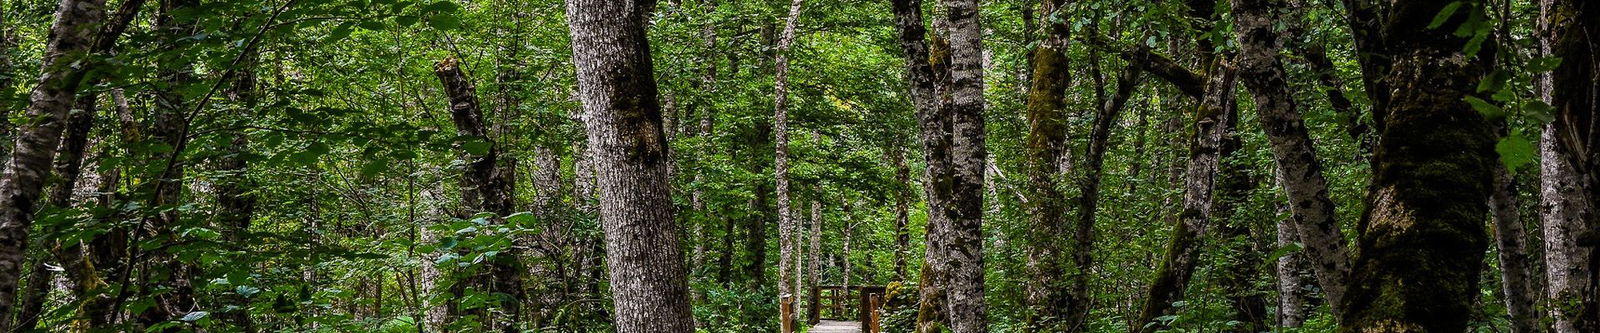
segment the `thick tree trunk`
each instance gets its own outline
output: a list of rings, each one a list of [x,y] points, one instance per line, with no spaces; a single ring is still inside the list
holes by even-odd
[[[788,68],[788,54],[796,37],[797,24],[804,0],[792,0],[785,25],[776,46],[774,97],[775,149],[775,180],[776,186],[780,248],[778,303],[781,307],[780,330],[786,333],[795,331],[794,313],[798,297],[793,282],[801,276],[798,272],[798,231],[791,207],[791,198],[789,178]]]
[[[1287,9],[1286,0],[1234,0],[1233,11],[1241,47],[1240,60],[1240,76],[1255,98],[1259,122],[1267,135],[1277,166],[1276,173],[1289,199],[1294,222],[1307,257],[1311,261],[1318,280],[1331,304],[1342,304],[1349,267],[1346,242],[1335,216],[1335,207],[1329,195],[1328,186],[1310,136],[1288,86],[1287,75],[1279,58],[1285,40],[1274,27],[1282,20],[1277,14]],[[1332,310],[1336,316],[1343,310],[1335,306]]]
[[[1478,280],[1488,239],[1483,228],[1496,160],[1494,136],[1484,118],[1463,100],[1477,86],[1479,78],[1488,72],[1488,61],[1462,53],[1467,39],[1453,35],[1449,29],[1428,29],[1427,24],[1452,0],[1411,1],[1397,7],[1387,31],[1408,31],[1404,34],[1386,34],[1394,65],[1385,80],[1394,87],[1375,154],[1375,167],[1367,214],[1362,224],[1359,253],[1352,267],[1349,290],[1342,307],[1341,330],[1349,332],[1396,332],[1411,331],[1454,332],[1466,330],[1478,292]],[[1480,4],[1468,2],[1445,23],[1447,27],[1465,21],[1469,14],[1481,10]]]
[[[946,306],[950,329],[955,333],[973,333],[988,332],[987,313],[984,296],[983,228],[985,172],[987,164],[987,150],[985,144],[984,100],[983,31],[979,22],[980,0],[941,0],[942,4],[947,12],[950,54],[950,102],[947,109],[951,136],[951,164],[954,178],[952,194],[948,206],[941,209],[949,216],[948,242],[945,254],[949,260],[949,280]]]
[[[15,309],[17,286],[24,263],[29,230],[32,226],[36,205],[49,172],[67,117],[82,79],[95,61],[82,61],[90,49],[97,26],[101,24],[105,14],[104,2],[99,0],[63,0],[57,10],[50,34],[51,38],[44,50],[44,60],[39,80],[32,92],[25,117],[32,120],[18,129],[13,153],[0,179],[0,314],[11,314]],[[0,331],[11,331],[15,328],[8,315],[0,315]]]
[[[584,106],[590,149],[594,156],[600,195],[600,215],[605,230],[607,259],[615,310],[615,324],[618,332],[689,332],[694,330],[682,251],[678,240],[666,169],[665,145],[647,37],[644,27],[645,15],[638,3],[630,0],[567,0],[567,12],[581,99]]]
[[[1569,161],[1582,183],[1589,209],[1589,215],[1583,216],[1583,230],[1591,235],[1600,231],[1600,219],[1593,210],[1600,206],[1600,100],[1600,80],[1595,79],[1600,73],[1600,46],[1594,42],[1595,35],[1600,34],[1600,5],[1590,1],[1564,0],[1546,0],[1540,2],[1545,16],[1541,23],[1545,25],[1543,41],[1551,55],[1562,60],[1559,67],[1550,74],[1550,104],[1556,108],[1556,120],[1550,127],[1559,148],[1555,151]],[[1563,299],[1569,303],[1567,316],[1573,328],[1586,332],[1600,330],[1600,297],[1593,296],[1600,291],[1600,244],[1582,244],[1589,253],[1586,281],[1588,285],[1579,291],[1581,299]]]
[[[1146,293],[1146,300],[1137,318],[1129,324],[1136,332],[1152,332],[1165,327],[1155,320],[1170,313],[1173,303],[1182,300],[1189,281],[1199,260],[1200,236],[1204,234],[1217,210],[1214,191],[1221,161],[1233,152],[1224,150],[1226,141],[1235,134],[1232,125],[1236,122],[1233,101],[1236,76],[1231,68],[1217,68],[1215,77],[1209,85],[1206,96],[1198,107],[1195,129],[1184,179],[1183,207],[1164,256]]]
[[[486,147],[474,148],[468,146],[471,142],[463,144],[462,158],[467,161],[461,180],[463,202],[472,213],[487,212],[496,215],[491,220],[493,224],[504,224],[504,218],[515,211],[513,170],[500,161],[502,147],[492,140],[477,99],[475,86],[460,68],[456,58],[448,58],[435,64],[434,71],[449,99],[449,109],[458,137],[469,138]],[[485,310],[488,329],[506,332],[516,332],[521,312],[520,305],[526,299],[522,285],[522,274],[524,270],[519,259],[521,251],[514,246],[490,259],[486,264],[489,292],[509,298],[495,304],[498,308]]]

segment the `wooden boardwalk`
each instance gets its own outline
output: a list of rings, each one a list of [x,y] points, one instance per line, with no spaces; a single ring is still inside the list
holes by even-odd
[[[861,322],[855,321],[847,321],[821,320],[807,332],[812,333],[861,333]]]

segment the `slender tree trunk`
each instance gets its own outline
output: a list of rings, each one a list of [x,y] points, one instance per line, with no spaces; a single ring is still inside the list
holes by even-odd
[[[467,163],[461,182],[465,205],[475,212],[487,212],[496,215],[491,221],[495,224],[505,224],[504,217],[510,215],[516,208],[514,190],[513,170],[500,161],[502,147],[492,140],[477,99],[475,86],[460,68],[456,59],[448,58],[434,65],[434,72],[449,97],[449,110],[458,136],[481,140],[482,147],[475,148],[471,146],[474,142],[464,143],[462,155]],[[513,247],[489,259],[487,267],[489,292],[510,298],[496,303],[497,309],[487,309],[487,328],[506,332],[516,332],[521,312],[520,304],[526,299],[522,286],[522,274],[524,270],[519,261],[521,251]]]
[[[814,324],[820,320],[820,292],[817,288],[821,281],[821,263],[820,256],[823,220],[821,213],[821,201],[812,200],[811,205],[810,248],[810,259],[808,272],[809,276],[807,289],[809,294],[810,303],[808,316],[808,322]]]
[[[1092,298],[1089,287],[1093,268],[1094,230],[1104,168],[1105,157],[1113,129],[1140,80],[1141,72],[1137,67],[1130,65],[1121,71],[1111,96],[1104,99],[1098,110],[1085,155],[1084,175],[1079,184],[1078,220],[1074,228],[1072,243],[1076,246],[1072,254],[1073,263],[1076,269],[1071,276],[1069,296],[1072,300],[1067,318],[1072,331],[1081,331],[1087,326]]]
[[[13,153],[0,180],[0,314],[14,314],[17,289],[36,206],[63,131],[64,123],[72,106],[81,81],[94,62],[81,60],[88,54],[96,28],[105,16],[104,2],[100,0],[63,0],[57,9],[49,40],[44,51],[44,60],[39,80],[32,92],[25,117],[32,120],[18,129]],[[8,315],[0,315],[0,331],[10,332],[15,328]]]
[[[154,178],[143,189],[147,206],[163,208],[148,219],[148,230],[143,231],[153,240],[166,244],[174,244],[180,241],[176,230],[181,224],[178,207],[183,196],[188,163],[181,158],[183,142],[191,119],[188,113],[194,102],[186,100],[179,89],[195,84],[197,80],[193,66],[180,59],[159,59],[157,65],[157,74],[166,82],[154,92],[155,106],[149,130],[149,141],[173,147],[174,151],[149,154],[148,159],[158,173],[146,176]],[[198,268],[169,253],[151,252],[152,258],[148,267],[155,270],[143,290],[167,289],[167,292],[152,295],[157,303],[151,310],[139,315],[139,323],[147,327],[179,318],[190,312],[199,310],[195,298],[194,277]],[[181,40],[192,35],[198,30],[192,18],[180,18],[176,13],[195,9],[201,6],[197,0],[164,0],[159,2],[155,28],[159,30],[161,47],[167,51],[180,51],[185,47]]]
[[[1289,199],[1295,225],[1318,280],[1331,304],[1342,304],[1349,266],[1345,240],[1335,216],[1335,207],[1329,195],[1328,186],[1311,139],[1289,87],[1283,64],[1278,60],[1283,48],[1283,39],[1274,26],[1282,19],[1276,14],[1287,9],[1286,0],[1234,0],[1233,11],[1241,47],[1240,69],[1244,84],[1255,96],[1259,121],[1267,135],[1277,166],[1276,173]],[[1332,310],[1336,316],[1343,310],[1335,306]]]
[[[630,0],[567,0],[567,11],[581,99],[585,108],[587,130],[601,197],[600,213],[606,236],[606,250],[618,332],[689,332],[694,330],[682,252],[677,235],[666,170],[665,145],[647,37],[644,27],[645,15],[638,3]]]
[[[1389,103],[1376,154],[1368,211],[1362,225],[1360,247],[1350,278],[1350,289],[1342,307],[1341,330],[1352,332],[1389,332],[1412,331],[1453,332],[1465,330],[1478,292],[1478,280],[1487,243],[1483,222],[1489,209],[1484,203],[1490,198],[1495,163],[1494,138],[1485,119],[1462,99],[1476,88],[1479,78],[1489,71],[1488,61],[1463,54],[1466,39],[1453,35],[1449,29],[1430,29],[1426,26],[1451,0],[1410,1],[1397,9],[1386,31],[1409,31],[1415,33],[1392,35],[1386,44],[1394,57],[1392,70],[1385,80],[1395,88]],[[1482,11],[1481,4],[1466,2],[1447,22],[1462,22],[1471,13]]]
[[[1194,135],[1191,142],[1190,154],[1184,178],[1183,208],[1173,229],[1171,241],[1148,289],[1146,300],[1138,316],[1129,326],[1139,332],[1152,332],[1164,328],[1163,324],[1155,322],[1158,317],[1170,314],[1172,303],[1182,300],[1189,281],[1199,260],[1200,237],[1209,227],[1216,203],[1214,191],[1221,161],[1227,158],[1224,143],[1232,135],[1235,112],[1233,108],[1236,74],[1229,68],[1218,68],[1203,100],[1198,108]]]
[[[791,283],[801,276],[798,272],[798,230],[790,205],[791,198],[789,178],[788,68],[788,54],[796,37],[797,24],[804,0],[793,0],[790,5],[785,25],[776,46],[774,97],[775,149],[775,177],[779,223],[780,251],[778,301],[782,315],[787,317],[780,318],[781,332],[793,332],[795,328],[794,316],[797,292]]]
[[[896,245],[894,259],[894,272],[896,281],[908,281],[909,276],[907,270],[910,242],[909,219],[909,208],[911,197],[910,180],[910,170],[905,161],[905,147],[897,143],[895,147],[891,149],[890,158],[895,169],[896,185],[893,190],[896,217],[895,232]]]
[[[1302,273],[1307,269],[1303,253],[1299,251],[1294,251],[1278,257],[1275,266],[1276,286],[1278,291],[1277,314],[1277,326],[1287,328],[1300,327],[1309,316],[1312,309],[1308,306],[1310,297]],[[1290,248],[1299,242],[1298,233],[1294,228],[1293,222],[1288,219],[1279,219],[1276,223],[1276,246],[1280,249]],[[1287,211],[1286,204],[1280,207],[1280,211]]]
[[[1494,172],[1493,195],[1489,198],[1489,202],[1500,267],[1500,273],[1507,311],[1511,319],[1513,332],[1538,332],[1540,328],[1538,321],[1539,315],[1534,311],[1538,297],[1534,277],[1533,257],[1526,246],[1527,238],[1522,220],[1520,216],[1515,177],[1503,164],[1499,164]]]

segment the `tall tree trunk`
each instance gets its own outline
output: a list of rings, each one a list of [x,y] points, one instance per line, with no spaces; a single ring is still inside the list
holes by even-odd
[[[946,306],[950,329],[955,333],[972,333],[987,332],[987,311],[984,298],[983,227],[985,174],[987,157],[985,141],[984,103],[983,31],[979,22],[980,0],[941,0],[948,15],[948,27],[950,56],[950,102],[947,108],[951,133],[950,158],[954,180],[950,200],[942,210],[948,215],[949,233],[933,237],[949,237],[944,254],[949,261],[949,280]]]
[[[1111,96],[1104,98],[1098,109],[1085,154],[1084,175],[1079,184],[1078,220],[1074,227],[1072,259],[1076,268],[1070,278],[1069,296],[1072,300],[1067,318],[1071,328],[1075,331],[1083,330],[1087,326],[1092,298],[1089,287],[1091,283],[1090,273],[1093,269],[1094,229],[1106,154],[1114,127],[1140,80],[1142,71],[1130,64],[1121,71]]]
[[[1283,49],[1284,39],[1274,27],[1282,21],[1277,13],[1287,10],[1286,0],[1234,0],[1233,11],[1241,47],[1239,65],[1244,85],[1253,93],[1257,107],[1258,119],[1268,137],[1277,166],[1276,173],[1289,199],[1296,230],[1327,298],[1334,304],[1342,304],[1349,266],[1345,239],[1336,220],[1334,204],[1329,196],[1328,186],[1309,134],[1288,86],[1287,76],[1279,56]],[[1342,310],[1335,305],[1333,311],[1337,316]]]
[[[245,236],[249,233],[256,207],[256,198],[253,191],[256,185],[248,176],[250,164],[247,158],[249,141],[248,135],[243,130],[229,133],[235,137],[216,162],[218,170],[221,174],[217,180],[218,223],[221,230],[227,230],[228,241],[237,242],[242,246],[247,243]],[[228,98],[243,110],[256,110],[259,105],[255,69],[259,55],[250,53],[247,60],[240,63],[247,68],[240,69],[229,89]],[[248,332],[259,331],[251,317],[250,300],[240,295],[231,293],[224,299],[228,304],[240,307],[235,310],[220,314],[223,319],[234,325],[236,329]]]
[[[1028,279],[1024,292],[1028,327],[1036,331],[1059,331],[1078,322],[1068,319],[1069,308],[1082,299],[1073,299],[1065,276],[1066,253],[1063,239],[1069,238],[1065,230],[1066,199],[1058,188],[1062,170],[1059,166],[1066,149],[1068,115],[1063,106],[1067,89],[1071,84],[1071,71],[1066,50],[1070,29],[1067,25],[1063,0],[1048,0],[1042,5],[1047,17],[1061,17],[1050,21],[1045,38],[1031,54],[1032,80],[1028,92],[1026,111],[1028,124],[1026,156],[1029,198],[1024,204],[1028,217],[1026,272]]]
[[[1492,195],[1489,199],[1489,203],[1500,267],[1500,273],[1507,312],[1511,319],[1513,333],[1539,332],[1538,315],[1534,310],[1538,299],[1534,276],[1533,258],[1526,245],[1527,237],[1520,214],[1519,201],[1517,197],[1517,183],[1513,175],[1504,164],[1498,164],[1495,168]]]
[[[80,61],[87,57],[97,27],[105,16],[104,2],[100,0],[63,0],[58,7],[48,43],[44,51],[44,59],[38,83],[32,91],[25,115],[30,121],[18,129],[13,153],[0,179],[0,314],[11,314],[14,310],[17,289],[36,206],[63,131],[64,124],[83,78],[95,61]],[[0,315],[0,331],[10,332],[15,328],[8,315]]]
[[[795,328],[794,315],[797,293],[792,283],[801,276],[798,272],[798,257],[797,227],[790,205],[791,197],[789,179],[788,67],[789,63],[788,54],[796,37],[797,24],[804,0],[792,0],[785,25],[776,46],[774,97],[775,149],[775,177],[779,223],[780,256],[779,269],[778,305],[787,309],[780,309],[782,315],[787,317],[780,318],[781,332],[793,332]]]
[[[1583,322],[1581,315],[1586,309],[1592,309],[1595,297],[1587,292],[1595,287],[1591,269],[1587,264],[1592,258],[1588,250],[1578,245],[1579,238],[1591,227],[1586,217],[1596,214],[1582,186],[1582,177],[1571,164],[1557,141],[1553,126],[1547,126],[1540,144],[1541,156],[1541,208],[1544,242],[1544,258],[1546,266],[1547,292],[1552,330],[1559,333],[1572,333],[1583,332],[1588,323]]]
[[[600,192],[600,215],[605,230],[607,260],[615,309],[615,323],[618,332],[688,332],[694,330],[682,251],[678,240],[666,169],[665,144],[647,37],[644,27],[645,14],[637,2],[630,0],[567,0],[567,11],[581,99],[586,115],[586,125]]]
[[[1309,305],[1311,295],[1306,288],[1307,284],[1303,277],[1303,272],[1308,269],[1303,252],[1295,251],[1278,256],[1274,269],[1278,294],[1277,311],[1277,326],[1287,328],[1300,327],[1308,318],[1313,310]],[[1298,233],[1294,228],[1293,222],[1288,219],[1279,219],[1276,223],[1276,248],[1281,249],[1291,248],[1299,243]],[[1280,204],[1280,213],[1287,210],[1286,204]]]
[[[808,272],[809,276],[807,288],[810,302],[808,317],[808,322],[814,324],[820,320],[820,292],[817,288],[821,281],[821,263],[820,256],[823,220],[821,213],[821,201],[812,200],[811,205],[810,246],[810,259]]]
[[[434,71],[449,99],[449,110],[458,136],[480,140],[481,147],[473,147],[474,142],[464,142],[462,156],[467,162],[461,181],[465,205],[475,212],[487,212],[496,215],[491,220],[493,224],[505,224],[504,217],[509,215],[515,210],[513,170],[500,162],[502,147],[492,140],[477,99],[474,85],[460,68],[456,58],[448,58],[435,64]],[[520,305],[526,299],[522,286],[522,268],[519,259],[521,251],[512,246],[502,253],[491,257],[486,266],[490,292],[508,298],[497,303],[498,309],[487,309],[488,328],[505,332],[516,332],[521,312]]]
[[[947,89],[943,88],[948,77],[949,54],[945,47],[930,51],[930,45],[940,45],[937,40],[930,44],[922,13],[922,2],[918,0],[896,0],[892,2],[897,40],[904,54],[910,98],[915,109],[926,168],[924,188],[928,210],[926,250],[919,286],[919,309],[916,324],[918,333],[938,332],[949,321],[945,311],[947,275],[948,271],[944,249],[950,222],[944,213],[954,188],[955,178],[951,160],[950,122],[943,102]]]
[[[1350,289],[1342,306],[1341,330],[1353,332],[1388,332],[1411,331],[1452,332],[1465,330],[1478,292],[1479,274],[1488,239],[1483,228],[1495,165],[1494,136],[1484,118],[1464,101],[1490,67],[1488,61],[1462,53],[1467,39],[1451,34],[1452,29],[1430,29],[1426,26],[1451,0],[1411,1],[1397,7],[1385,30],[1404,34],[1388,34],[1387,49],[1392,52],[1393,66],[1385,80],[1394,87],[1375,154],[1375,168],[1367,213],[1362,224],[1360,246],[1350,277]],[[1480,3],[1466,2],[1443,25],[1452,28],[1483,9]]]
[[[1173,229],[1173,234],[1164,256],[1146,293],[1146,300],[1138,316],[1130,325],[1136,332],[1153,332],[1165,326],[1154,322],[1158,317],[1170,314],[1172,303],[1182,300],[1189,281],[1199,260],[1200,237],[1208,228],[1216,206],[1214,191],[1221,161],[1226,158],[1224,141],[1233,135],[1236,112],[1233,103],[1236,75],[1230,68],[1217,68],[1203,100],[1196,110],[1195,131],[1191,143],[1190,154],[1184,176],[1183,208]]]
[[[1552,126],[1560,155],[1567,159],[1582,178],[1582,187],[1586,192],[1589,209],[1600,207],[1600,100],[1600,80],[1595,79],[1600,73],[1600,46],[1594,42],[1594,36],[1600,33],[1600,5],[1590,1],[1562,0],[1541,0],[1546,25],[1544,43],[1549,46],[1549,54],[1562,60],[1559,66],[1551,74],[1551,104],[1557,110],[1556,119]],[[1584,244],[1589,250],[1587,285],[1580,293],[1585,296],[1575,304],[1577,317],[1574,326],[1581,331],[1600,331],[1600,297],[1592,296],[1600,291],[1600,244]],[[1583,229],[1590,233],[1600,232],[1600,218],[1592,211],[1584,219]]]

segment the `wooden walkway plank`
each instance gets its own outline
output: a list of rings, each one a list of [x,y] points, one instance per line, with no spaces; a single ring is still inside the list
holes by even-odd
[[[845,321],[821,320],[807,332],[812,333],[861,333],[861,322],[855,321]]]

